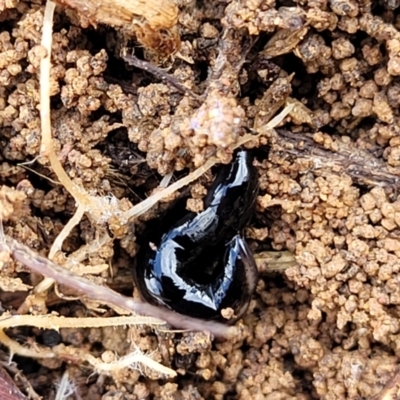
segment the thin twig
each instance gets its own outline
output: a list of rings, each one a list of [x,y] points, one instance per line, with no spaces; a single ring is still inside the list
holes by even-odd
[[[53,19],[55,3],[49,0],[46,2],[42,32],[42,45],[46,51],[46,56],[41,59],[40,66],[40,106],[41,128],[41,153],[48,158],[51,166],[59,181],[75,200],[78,206],[80,206],[91,216],[93,220],[97,221],[104,215],[108,213],[112,214],[114,210],[109,202],[105,202],[98,198],[87,193],[85,189],[75,184],[69,177],[65,171],[56,153],[55,154],[51,128],[50,105],[50,81],[51,61],[52,39]],[[63,232],[64,236],[68,232]]]
[[[9,349],[12,358],[12,354],[17,354],[24,357],[31,358],[54,358],[56,354],[52,351],[42,347],[30,348],[23,346],[6,335],[3,329],[0,329],[0,342]]]
[[[84,214],[85,210],[83,205],[79,204],[74,215],[63,228],[53,243],[49,252],[48,258],[52,259],[58,251],[60,251],[63,243],[66,238],[75,226],[79,224]]]
[[[73,183],[64,170],[54,150],[53,142],[51,132],[50,103],[50,82],[51,60],[52,33],[55,4],[51,0],[46,2],[44,17],[43,21],[42,40],[41,44],[46,50],[46,56],[41,59],[40,66],[40,107],[41,129],[42,142],[41,147],[41,152],[47,156],[53,170],[56,174],[60,182],[72,195],[79,203],[89,206],[88,198],[77,185]]]
[[[162,199],[172,194],[181,188],[187,185],[200,177],[212,167],[220,162],[219,158],[212,157],[207,160],[205,164],[189,174],[185,177],[175,182],[168,187],[155,193],[140,203],[134,206],[124,213],[121,219],[128,220],[131,218],[135,218],[144,213]],[[257,135],[247,134],[240,138],[234,148],[237,148],[267,133],[281,123],[286,116],[290,113],[293,108],[293,105],[288,105],[266,125],[262,127]]]
[[[182,315],[161,307],[154,306],[122,295],[104,286],[100,286],[84,278],[77,275],[42,256],[34,252],[30,248],[7,236],[0,240],[0,251],[9,251],[15,260],[20,262],[30,269],[40,274],[51,278],[62,284],[74,289],[82,293],[88,297],[104,304],[109,304],[129,311],[138,314],[150,316],[165,321],[176,328],[203,331],[208,331],[215,336],[228,338],[234,336],[237,332],[236,327],[229,327],[221,323],[210,321],[204,321]]]
[[[63,228],[53,243],[48,256],[49,259],[53,259],[54,255],[60,250],[64,241],[69,234],[75,225],[79,224],[79,223],[82,218],[84,214],[84,206],[80,203],[74,215]],[[54,284],[54,280],[46,278],[34,289],[35,293],[41,293],[47,290]]]
[[[80,318],[66,317],[54,315],[13,315],[3,314],[0,318],[0,329],[22,326],[34,326],[41,329],[53,329],[58,330],[61,328],[76,328],[78,324],[82,328],[95,328],[111,326],[124,326],[143,325],[158,326],[165,325],[165,322],[161,320],[145,316],[124,316],[103,318],[95,317],[86,317]]]
[[[97,372],[109,372],[130,367],[131,368],[137,368],[137,364],[141,364],[168,377],[174,377],[178,374],[170,368],[166,367],[152,359],[148,356],[142,353],[138,350],[135,351],[129,354],[109,363],[103,362],[89,354],[86,355],[85,359],[95,368]]]
[[[301,133],[301,139],[298,134],[289,131],[284,129],[278,129],[274,138],[274,143],[273,148],[283,149],[284,152],[298,158],[309,160],[313,163],[313,173],[320,175],[330,174],[334,171],[345,173],[360,184],[367,185],[393,188],[400,189],[400,169],[397,167],[390,167],[380,158],[375,157],[371,152],[359,147],[355,147],[340,140],[334,142],[337,147],[337,151],[328,150],[321,145],[314,141],[312,134]]]
[[[160,68],[149,62],[140,59],[133,55],[122,54],[123,58],[128,64],[136,67],[150,73],[165,82],[169,84],[175,88],[182,93],[190,95],[191,97],[200,102],[204,102],[204,99],[182,84],[173,76],[169,74]]]
[[[0,343],[8,347],[11,353],[11,357],[15,354],[25,357],[34,358],[52,358],[64,356],[36,344],[30,348],[21,345],[14,340],[8,337],[4,332],[4,328],[17,326],[32,325],[36,327],[47,329],[58,329],[62,327],[73,328],[77,326],[82,327],[96,327],[126,325],[131,325],[131,322],[136,325],[140,324],[152,325],[153,319],[146,317],[130,317],[100,318],[68,318],[53,316],[7,316],[0,319]],[[108,363],[103,362],[88,354],[82,354],[82,361],[87,361],[95,368],[97,373],[115,371],[124,368],[137,368],[138,362],[163,375],[170,377],[176,376],[176,372],[151,359],[148,355],[143,354],[138,350],[121,358],[114,362]],[[164,321],[155,321],[156,323],[164,324]]]

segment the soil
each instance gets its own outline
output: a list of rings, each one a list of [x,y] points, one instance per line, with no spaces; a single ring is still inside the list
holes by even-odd
[[[231,162],[234,147],[246,133],[255,137],[244,145],[255,153],[260,185],[256,214],[245,233],[255,255],[268,251],[291,251],[297,262],[274,272],[259,260],[261,276],[249,310],[238,324],[238,335],[231,340],[216,340],[208,332],[174,332],[145,326],[88,328],[41,330],[34,326],[9,328],[6,335],[26,347],[62,348],[68,358],[27,358],[16,355],[12,366],[7,366],[8,350],[4,340],[0,353],[0,360],[25,395],[31,384],[30,398],[54,399],[65,370],[73,386],[67,399],[171,399],[175,400],[224,399],[282,400],[291,399],[398,399],[396,374],[400,355],[400,112],[400,17],[397,1],[283,0],[184,1],[172,3],[166,26],[138,10],[132,24],[113,20],[99,13],[84,15],[81,2],[64,0],[56,9],[53,28],[50,87],[52,132],[55,151],[70,180],[91,194],[114,197],[125,210],[153,194],[166,176],[176,181],[215,156],[222,164]],[[41,148],[39,65],[44,55],[41,41],[44,7],[43,1],[0,0],[0,213],[5,233],[46,257],[54,241],[76,211],[75,200],[58,180]],[[115,240],[103,244],[75,268],[95,283],[107,285],[121,294],[138,296],[131,277],[137,243],[148,223],[158,218],[177,193],[125,226],[91,220],[86,214],[65,240],[54,260],[63,266],[74,252],[99,240],[99,232],[109,228]],[[61,285],[40,294],[33,290],[43,278],[0,251],[0,299],[3,312],[37,315],[54,314],[69,317],[111,317],[119,311],[78,296],[75,291]],[[156,370],[144,366],[97,374],[90,364],[78,362],[82,351],[111,363],[134,349],[139,349],[154,360],[177,371],[177,377],[167,379]],[[179,193],[188,196],[187,208],[196,212],[203,208],[202,200],[215,174],[214,168]],[[279,126],[256,137],[270,119],[288,103],[295,107]]]

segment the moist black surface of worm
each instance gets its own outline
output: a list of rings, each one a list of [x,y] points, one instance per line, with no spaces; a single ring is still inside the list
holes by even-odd
[[[221,310],[231,308],[234,312],[234,317],[231,322],[243,315],[247,308],[256,285],[258,274],[253,256],[243,236],[243,229],[249,222],[254,211],[258,187],[257,173],[253,165],[253,157],[248,151],[238,150],[231,164],[221,167],[205,199],[204,210],[198,214],[188,212],[175,223],[166,224],[169,228],[161,231],[153,244],[145,243],[140,250],[134,272],[134,279],[141,295],[147,302],[163,305],[185,315],[206,319],[222,319]],[[165,219],[171,220],[181,212],[174,207],[167,214]]]

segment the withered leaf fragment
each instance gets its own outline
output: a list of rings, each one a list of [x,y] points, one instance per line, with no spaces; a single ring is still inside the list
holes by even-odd
[[[138,40],[146,49],[155,51],[161,54],[169,55],[178,50],[180,46],[180,40],[176,25],[178,18],[178,9],[175,3],[171,0],[164,0],[160,2],[156,0],[55,0],[56,3],[76,10],[81,18],[81,23],[87,26],[90,24],[95,26],[99,23],[121,28],[126,34],[134,34]]]
[[[300,42],[304,38],[308,31],[308,27],[304,26],[296,30],[288,29],[283,29],[276,32],[273,36],[268,42],[261,54],[270,58],[276,57],[280,55],[286,54],[292,51]]]

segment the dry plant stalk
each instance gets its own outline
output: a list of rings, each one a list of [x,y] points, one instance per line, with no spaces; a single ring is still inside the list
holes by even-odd
[[[94,368],[97,373],[107,373],[119,370],[125,368],[140,369],[139,364],[143,365],[157,372],[162,376],[172,377],[176,377],[176,372],[170,368],[166,367],[150,358],[150,356],[144,354],[138,349],[122,357],[115,361],[108,363],[100,361],[88,353],[78,351],[79,357],[75,362],[88,362]],[[36,344],[30,348],[24,346],[13,340],[6,335],[4,331],[5,326],[0,329],[0,342],[9,348],[11,355],[17,354],[24,357],[31,358],[62,358],[69,359],[68,353],[64,354],[59,351],[53,351]],[[17,320],[17,325],[14,324],[11,318],[2,319],[2,325],[6,325],[11,319],[10,326],[20,326],[25,324],[23,323],[19,324]],[[93,324],[86,325],[77,324],[77,318],[66,318],[70,322],[74,322],[72,326],[89,327]],[[49,316],[44,318],[48,321],[59,318],[61,323],[66,321],[61,317]],[[49,329],[57,329],[62,327],[56,325]],[[103,320],[100,318],[91,318],[92,320]],[[97,321],[94,326],[102,326]],[[37,326],[33,321],[32,325]],[[107,324],[108,327],[114,324]],[[137,317],[129,317],[134,319]],[[41,324],[45,326],[49,324]]]
[[[95,221],[99,221],[105,213],[113,214],[114,210],[111,202],[99,197],[89,195],[85,190],[77,185],[69,178],[55,152],[53,142],[51,131],[50,104],[50,80],[51,58],[53,18],[55,6],[55,3],[47,0],[44,15],[42,33],[42,40],[41,45],[46,49],[46,56],[40,61],[40,106],[41,128],[41,153],[48,158],[51,166],[59,181],[74,198],[78,206],[76,213],[72,220],[76,224],[69,224],[67,229],[71,230],[81,219],[77,217],[85,212]],[[66,237],[70,231],[64,231],[59,234]],[[56,238],[57,248],[61,245]]]
[[[76,185],[69,177],[63,168],[61,163],[54,150],[53,141],[51,131],[50,104],[50,81],[51,59],[52,32],[55,3],[49,0],[46,4],[43,22],[41,45],[46,49],[46,56],[41,60],[40,67],[40,106],[41,128],[41,151],[42,155],[46,155],[55,174],[60,182],[65,188],[74,198],[77,204],[77,209],[74,216],[70,220],[64,227],[54,242],[49,253],[49,258],[53,258],[57,251],[61,249],[63,241],[80,221],[84,213],[87,212],[93,221],[99,221],[105,213],[113,214],[111,203],[101,198],[89,195],[84,189]],[[47,278],[36,292],[47,290],[54,282],[54,281]]]
[[[0,316],[0,329],[5,329],[20,326],[34,326],[41,329],[49,329],[58,330],[61,328],[76,328],[77,324],[77,318],[65,317],[51,314],[38,316],[34,315],[12,315],[6,312]],[[82,317],[78,319],[80,328],[95,328],[111,326],[126,326],[141,325],[160,326],[165,325],[165,322],[161,320],[145,316],[120,316],[118,317],[99,318],[95,317]]]
[[[313,164],[313,173],[322,176],[329,175],[333,170],[337,173],[344,173],[350,176],[354,181],[364,185],[378,186],[382,187],[393,188],[398,191],[400,187],[400,175],[398,167],[392,167],[386,164],[383,160],[376,157],[369,151],[359,147],[352,147],[348,144],[340,140],[333,141],[336,150],[330,150],[318,143],[313,138],[313,134],[302,134],[299,141],[299,135],[290,131],[283,129],[279,129],[274,137],[274,147],[284,149],[285,153],[301,159],[310,160]]]
[[[195,93],[184,85],[175,77],[166,72],[164,69],[158,67],[152,63],[141,59],[132,54],[127,54],[127,49],[123,49],[122,54],[124,61],[131,65],[150,73],[154,76],[158,78],[172,86],[182,93],[187,94],[199,102],[203,102],[204,100],[201,96]]]
[[[94,367],[96,371],[106,372],[110,372],[115,371],[120,369],[129,368],[137,369],[140,367],[136,364],[141,364],[146,366],[149,368],[158,372],[162,375],[169,377],[174,377],[178,374],[173,370],[160,364],[152,359],[148,356],[144,354],[137,350],[114,361],[107,363],[100,360],[88,354],[86,357],[86,361],[87,361]]]
[[[40,347],[37,345],[33,346],[30,348],[23,345],[12,339],[5,333],[3,329],[0,329],[0,343],[8,348],[10,353],[10,359],[16,354],[28,358],[55,358],[56,354],[52,350],[45,348]]]
[[[178,15],[178,8],[176,4],[173,0],[164,0],[161,2],[157,0],[54,0],[59,4],[76,10],[81,19],[81,23],[85,26],[101,23],[120,28],[129,35],[133,33],[141,44],[148,50],[152,50],[161,55],[170,55],[180,49],[180,39],[177,27]]]
[[[0,237],[0,251],[6,251],[10,252],[14,259],[39,274],[50,277],[59,283],[76,290],[91,299],[123,309],[135,314],[147,315],[166,322],[175,327],[183,329],[201,331],[206,330],[217,337],[228,338],[234,336],[237,332],[236,327],[229,327],[224,324],[211,321],[204,321],[184,316],[164,308],[148,304],[120,294],[107,287],[98,285],[85,278],[79,276],[31,250],[30,248],[7,236]]]
[[[144,213],[162,199],[172,194],[181,188],[196,180],[215,165],[221,161],[216,157],[212,157],[207,160],[205,164],[189,174],[186,177],[182,178],[163,190],[157,192],[140,203],[134,206],[123,215],[123,220],[129,220],[130,218],[134,218]],[[273,129],[282,122],[287,115],[292,111],[294,105],[288,105],[278,115],[273,118],[270,122],[260,129],[257,135],[247,134],[240,138],[238,142],[234,147],[234,149],[254,140],[258,137],[264,135]]]

